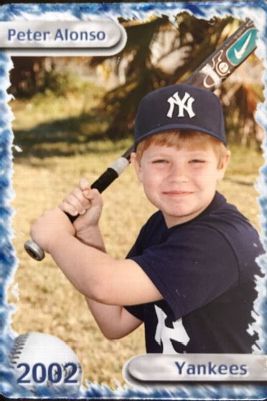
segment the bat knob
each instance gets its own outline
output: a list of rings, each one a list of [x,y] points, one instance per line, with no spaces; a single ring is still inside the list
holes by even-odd
[[[43,250],[37,243],[32,240],[27,240],[24,245],[24,248],[29,255],[34,259],[38,261],[44,260],[45,254]]]

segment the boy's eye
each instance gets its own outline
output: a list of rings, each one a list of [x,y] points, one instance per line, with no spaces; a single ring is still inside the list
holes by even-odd
[[[189,163],[194,164],[200,164],[205,163],[205,160],[201,159],[193,159],[189,161]]]
[[[152,164],[162,164],[167,163],[169,162],[165,159],[156,159],[152,161]]]

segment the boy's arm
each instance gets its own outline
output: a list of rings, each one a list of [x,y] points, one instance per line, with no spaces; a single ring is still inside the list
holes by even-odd
[[[122,338],[137,328],[142,322],[126,310],[123,306],[115,305],[106,305],[95,301],[87,297],[85,297],[88,306],[100,330],[106,338],[112,340]],[[87,228],[86,234],[76,233],[76,236],[85,243],[105,252],[105,248],[103,239],[100,230],[98,226],[90,227]]]
[[[58,208],[47,212],[42,216],[33,224],[31,234],[32,238],[47,252],[51,254],[55,262],[62,270],[67,277],[78,290],[87,297],[104,304],[113,305],[133,305],[156,301],[162,299],[161,294],[149,278],[137,263],[130,259],[122,260],[117,260],[104,252],[84,244],[75,237],[75,232],[73,227],[66,215]]]
[[[66,215],[58,208],[47,212],[42,216],[33,224],[31,234],[32,238],[46,251],[50,253],[56,263],[62,270],[67,277],[78,290],[87,297],[104,304],[113,305],[133,305],[156,301],[162,299],[161,294],[138,264],[132,260],[117,260],[104,252],[84,244],[75,237],[75,230]]]
[[[76,232],[76,237],[85,244],[93,247],[104,252],[106,252],[102,235],[98,224],[102,206],[102,200],[99,194],[96,192],[92,194],[89,184],[86,180],[82,179],[80,182],[80,188],[77,188],[70,194],[65,199],[60,206],[61,209],[70,213],[81,212],[81,216],[75,220],[74,225]],[[127,311],[124,307],[117,305],[106,305],[95,301],[87,297],[85,297],[88,306],[95,320],[104,336],[109,339],[118,339],[128,334],[138,327],[142,322]],[[84,207],[85,209],[90,206],[90,210],[84,213],[82,209]]]
[[[96,247],[96,243],[90,243],[92,240],[90,230],[97,225],[102,209],[102,200],[97,190],[88,188],[84,190],[81,184],[82,192],[77,188],[63,203],[63,209],[72,214],[80,214],[75,223],[75,228],[70,222],[67,216],[58,208],[48,211],[33,224],[31,232],[32,239],[36,241],[44,250],[50,253],[56,263],[76,288],[87,297],[101,303],[109,305],[132,305],[160,300],[162,296],[149,278],[137,263],[132,260],[117,260]],[[76,231],[83,234],[83,242],[75,237]]]
[[[118,305],[106,305],[95,301],[87,297],[85,297],[88,306],[100,330],[106,338],[112,340],[121,338],[129,334],[138,327],[143,322],[136,318],[123,307]],[[81,232],[76,230],[76,237],[80,239],[83,243],[94,247],[105,252],[105,247],[102,235],[98,225],[93,226],[87,226],[87,229]]]
[[[138,327],[139,327],[142,321],[136,318],[123,307],[116,305],[108,305],[102,304],[86,297],[85,298],[89,308],[98,326],[105,337],[111,340],[121,338],[125,336],[130,333]]]

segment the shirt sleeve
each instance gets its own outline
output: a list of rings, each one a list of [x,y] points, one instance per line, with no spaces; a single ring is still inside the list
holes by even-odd
[[[127,256],[136,262],[148,276],[168,303],[177,319],[211,302],[233,286],[237,284],[239,276],[237,259],[231,246],[221,233],[211,227],[199,224],[189,229],[183,229],[173,230],[165,241],[157,245],[149,247],[143,251],[143,253],[136,256]]]
[[[138,319],[142,321],[144,321],[144,306],[145,305],[142,304],[138,305],[124,306],[125,309],[135,317]]]

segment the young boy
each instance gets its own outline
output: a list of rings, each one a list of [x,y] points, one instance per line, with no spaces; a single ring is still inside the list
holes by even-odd
[[[135,134],[136,152],[132,156],[132,162],[149,201],[159,209],[152,215],[142,229],[126,260],[116,260],[107,254],[98,224],[102,208],[102,200],[97,190],[91,190],[88,182],[82,178],[79,186],[55,209],[47,212],[33,224],[31,236],[45,251],[49,252],[57,264],[73,284],[86,298],[90,309],[103,334],[108,338],[115,339],[125,336],[144,322],[147,352],[168,353],[250,353],[255,349],[257,337],[251,326],[253,322],[253,303],[257,296],[255,288],[255,276],[261,274],[255,260],[263,251],[257,232],[235,206],[228,204],[223,196],[216,191],[217,182],[223,178],[229,157],[229,152],[226,147],[222,107],[217,97],[209,91],[183,84],[173,85],[153,91],[142,99],[137,113]],[[79,216],[73,225],[62,211]]]

